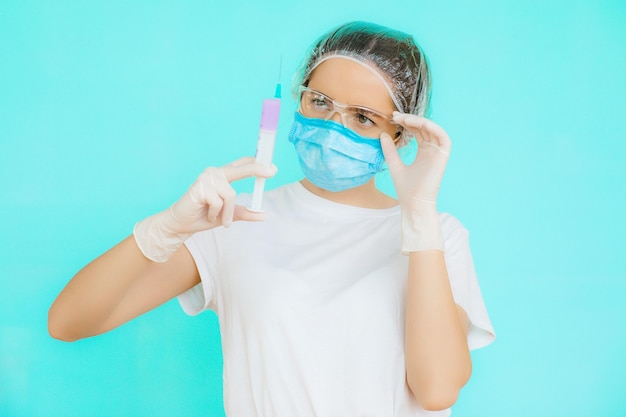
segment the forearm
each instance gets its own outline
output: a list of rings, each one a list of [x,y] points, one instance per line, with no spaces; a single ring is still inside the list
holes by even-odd
[[[54,337],[69,341],[91,336],[98,333],[98,330],[115,309],[129,289],[152,264],[141,252],[137,246],[135,240],[132,235],[108,251],[94,260],[77,273],[59,295],[51,307],[49,313],[49,331]]]
[[[409,270],[406,305],[406,356],[407,378],[409,386],[419,402],[427,409],[442,409],[450,407],[455,401],[461,387],[467,382],[471,373],[471,360],[466,339],[467,322],[461,317],[454,301],[449,283],[443,252],[436,250],[431,251],[411,252],[409,256]]]
[[[56,338],[69,341],[91,336],[107,331],[154,308],[199,283],[200,278],[192,256],[182,243],[195,233],[230,224],[238,220],[255,221],[263,220],[263,214],[250,211],[236,204],[236,194],[230,183],[235,180],[254,176],[268,178],[275,174],[276,168],[256,163],[254,157],[245,157],[219,168],[210,167],[205,170],[179,200],[166,210],[144,219],[136,224],[132,235],[89,264],[72,279],[54,302],[49,311],[48,324],[50,334]]]

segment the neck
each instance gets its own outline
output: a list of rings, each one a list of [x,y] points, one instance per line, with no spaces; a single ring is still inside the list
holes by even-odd
[[[374,179],[372,179],[365,184],[361,186],[338,192],[332,192],[316,186],[306,179],[302,179],[301,183],[307,190],[318,196],[337,203],[365,208],[380,209],[392,208],[398,204],[396,200],[376,188]]]

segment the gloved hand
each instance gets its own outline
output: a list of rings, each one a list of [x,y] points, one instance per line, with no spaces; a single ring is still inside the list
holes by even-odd
[[[264,219],[264,214],[249,211],[244,207],[235,205],[236,193],[229,183],[246,177],[257,176],[265,178],[272,177],[276,172],[276,167],[255,163],[255,157],[245,157],[219,168],[209,167],[203,172],[182,197],[182,198],[166,210],[142,220],[135,225],[133,233],[138,246],[144,255],[149,259],[155,262],[165,262],[182,244],[188,237],[197,232],[220,226],[229,227],[234,220],[260,221]]]
[[[415,136],[418,144],[418,151],[415,160],[409,165],[405,165],[401,159],[392,138],[386,133],[381,134],[381,144],[397,194],[402,213],[402,253],[431,250],[444,250],[443,240],[436,205],[437,195],[449,156],[451,146],[451,142],[446,132],[439,126],[430,120],[419,116],[394,112],[393,120]]]

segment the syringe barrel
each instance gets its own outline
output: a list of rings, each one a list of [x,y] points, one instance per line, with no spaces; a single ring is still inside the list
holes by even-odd
[[[260,129],[258,138],[257,142],[257,146],[255,158],[257,163],[269,166],[272,164],[272,160],[276,135],[276,131],[272,131],[263,129]]]
[[[260,128],[257,142],[256,157],[256,162],[269,166],[272,162],[276,132],[278,127],[279,114],[280,110],[280,100],[276,98],[271,99],[265,99],[263,103]],[[249,210],[258,212],[262,211],[262,200],[264,189],[265,179],[257,177],[255,181],[251,204],[250,203]]]
[[[256,162],[266,165],[271,165],[275,141],[276,131],[271,131],[260,129],[259,136],[257,143]],[[251,204],[249,209],[253,211],[262,211],[262,199],[264,190],[265,178],[257,177],[255,181]]]

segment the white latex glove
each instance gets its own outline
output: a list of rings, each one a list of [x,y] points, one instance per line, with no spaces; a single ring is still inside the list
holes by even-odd
[[[249,211],[244,207],[235,204],[236,193],[229,183],[246,177],[257,176],[265,178],[272,177],[276,172],[276,167],[255,163],[255,157],[245,157],[219,168],[211,167],[207,168],[192,185],[180,200],[164,211],[144,219],[136,224],[133,233],[138,246],[144,255],[149,259],[155,262],[165,262],[182,244],[188,237],[197,232],[220,226],[228,227],[235,221],[241,220],[254,221],[260,221],[264,219],[264,214]]]
[[[383,133],[381,137],[381,144],[397,194],[402,213],[402,252],[406,254],[413,252],[432,250],[444,250],[443,240],[436,206],[437,196],[441,182],[449,156],[451,145],[450,138],[442,128],[430,120],[419,116],[394,112],[393,120],[415,136],[418,146],[418,151],[415,160],[409,165],[404,164],[390,135]]]

